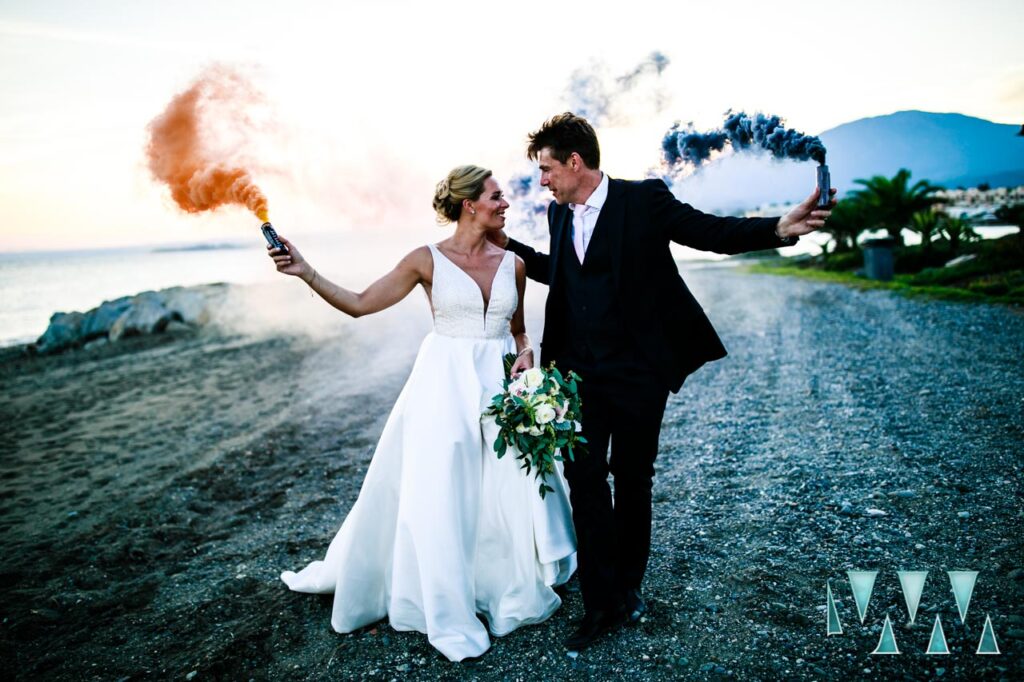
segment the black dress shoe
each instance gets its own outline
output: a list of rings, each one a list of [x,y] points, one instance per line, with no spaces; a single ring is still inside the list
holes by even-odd
[[[628,624],[637,624],[647,611],[647,605],[642,597],[639,589],[630,589],[625,591],[625,611]]]
[[[564,644],[567,649],[574,651],[582,650],[598,639],[601,635],[622,625],[626,620],[626,613],[621,607],[612,610],[587,612],[578,624],[576,631],[565,640]]]

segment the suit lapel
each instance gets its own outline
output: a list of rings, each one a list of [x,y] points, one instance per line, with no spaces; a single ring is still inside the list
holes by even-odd
[[[613,280],[617,288],[620,279],[620,273],[624,226],[625,203],[624,196],[625,184],[621,181],[609,178],[608,194],[597,220],[591,242],[602,234],[601,239],[608,239],[611,250]]]
[[[553,210],[552,219],[553,223],[551,237],[549,286],[553,287],[558,277],[560,270],[559,264],[564,242],[571,230],[571,210],[566,206],[556,205]]]

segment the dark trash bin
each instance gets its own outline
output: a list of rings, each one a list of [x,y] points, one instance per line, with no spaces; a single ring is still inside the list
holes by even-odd
[[[884,281],[892,280],[894,273],[894,248],[896,244],[896,240],[890,237],[870,239],[862,243],[862,248],[864,256],[864,264],[865,274],[868,279]]]

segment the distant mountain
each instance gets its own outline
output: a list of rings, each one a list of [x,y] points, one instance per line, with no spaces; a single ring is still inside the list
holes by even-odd
[[[826,131],[819,135],[826,146],[832,183],[842,194],[858,188],[854,180],[880,174],[891,177],[902,167],[912,171],[912,182],[922,179],[951,188],[975,186],[985,181],[994,187],[1024,185],[1024,137],[1018,135],[1021,126],[996,123],[960,114],[901,111],[889,115],[859,119]],[[813,188],[815,176],[814,162],[776,162],[765,156],[733,155],[709,164],[697,174],[673,188],[678,197],[702,209],[720,212],[737,212],[765,204],[803,199]]]
[[[994,186],[1007,183],[1024,184],[1024,137],[1018,136],[1019,126],[994,123],[986,120],[953,113],[931,113],[919,111],[903,111],[888,115],[857,120],[824,132],[820,136],[827,147],[831,172],[845,186],[854,179],[877,174],[892,176],[902,167],[910,169],[914,177],[950,187],[975,185],[986,181]]]

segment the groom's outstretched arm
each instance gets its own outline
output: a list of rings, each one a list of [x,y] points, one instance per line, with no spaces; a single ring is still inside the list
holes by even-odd
[[[695,249],[725,254],[732,254],[777,248],[795,243],[796,238],[783,240],[775,233],[779,218],[750,218],[722,217],[704,213],[675,198],[662,180],[649,180],[644,182],[649,193],[652,222],[664,231],[666,239]]]

